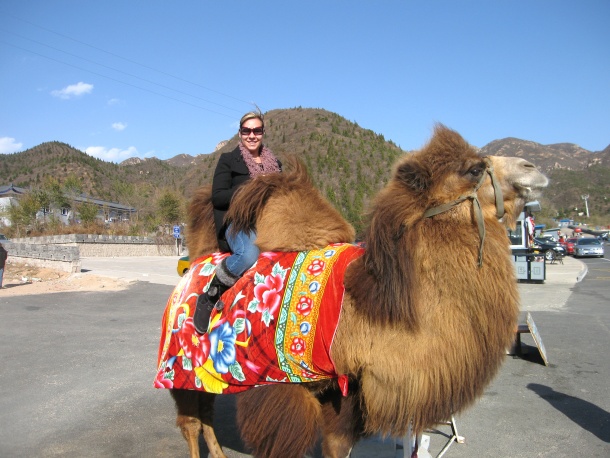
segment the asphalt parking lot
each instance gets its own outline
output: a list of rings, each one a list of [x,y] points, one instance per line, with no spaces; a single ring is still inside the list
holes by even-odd
[[[125,291],[58,293],[0,298],[0,346],[4,362],[0,378],[0,457],[84,457],[171,457],[188,455],[186,444],[176,426],[173,404],[167,392],[153,388],[161,316],[165,302],[178,278],[175,269],[177,258],[152,257],[148,259],[110,258],[83,258],[83,273],[133,279],[134,283]],[[530,334],[523,335],[523,355],[509,356],[495,381],[472,408],[455,417],[459,433],[466,439],[463,444],[453,443],[445,457],[610,457],[610,361],[606,353],[610,345],[610,263],[607,259],[578,261],[567,257],[562,264],[548,265],[545,284],[519,284],[523,311],[532,313],[550,361],[546,367]],[[234,397],[228,396],[218,400],[216,421],[219,439],[229,457],[248,457],[234,423]],[[351,458],[379,458],[403,456],[393,440],[370,438],[357,444]],[[445,445],[448,426],[426,433],[430,439],[430,454],[434,456]]]

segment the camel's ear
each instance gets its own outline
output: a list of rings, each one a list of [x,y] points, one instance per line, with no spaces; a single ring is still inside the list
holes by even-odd
[[[398,166],[395,175],[395,179],[399,182],[403,184],[408,188],[416,192],[426,191],[430,185],[430,178],[431,178],[429,170],[418,161],[406,161]]]

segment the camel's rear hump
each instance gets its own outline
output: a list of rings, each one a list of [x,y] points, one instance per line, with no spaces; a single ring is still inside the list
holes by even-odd
[[[290,171],[257,177],[244,185],[235,196],[227,216],[231,221],[235,230],[247,230],[257,228],[257,244],[262,251],[302,251],[321,248],[332,243],[354,242],[355,230],[313,185],[305,166],[300,160],[291,156],[286,162]]]

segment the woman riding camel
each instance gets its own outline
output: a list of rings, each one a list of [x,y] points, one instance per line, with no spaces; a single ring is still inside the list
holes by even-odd
[[[234,194],[241,185],[259,175],[281,172],[281,163],[262,142],[265,131],[263,115],[259,112],[249,112],[241,118],[239,128],[240,143],[232,152],[221,154],[214,174],[212,188],[212,202],[214,209],[214,219],[219,248],[223,251],[230,251],[231,255],[223,260],[216,268],[216,274],[211,282],[207,292],[199,296],[193,319],[195,329],[200,333],[206,333],[208,326],[209,318],[214,307],[222,308],[220,298],[224,292],[232,286],[258,259],[260,249],[255,245],[256,235],[255,231],[232,233],[230,221],[224,220]]]

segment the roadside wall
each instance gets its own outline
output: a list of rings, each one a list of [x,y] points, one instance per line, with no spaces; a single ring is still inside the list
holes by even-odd
[[[40,267],[45,267],[72,273],[81,272],[81,264],[79,250],[78,246],[60,246],[41,244],[17,243],[12,241],[3,243],[8,253],[9,259]]]
[[[51,236],[19,238],[13,239],[5,245],[10,257],[22,258],[24,262],[44,267],[48,267],[69,272],[80,272],[80,257],[109,257],[140,256],[176,256],[178,252],[175,244],[167,244],[167,238],[156,238],[133,236],[120,236],[73,234]]]

